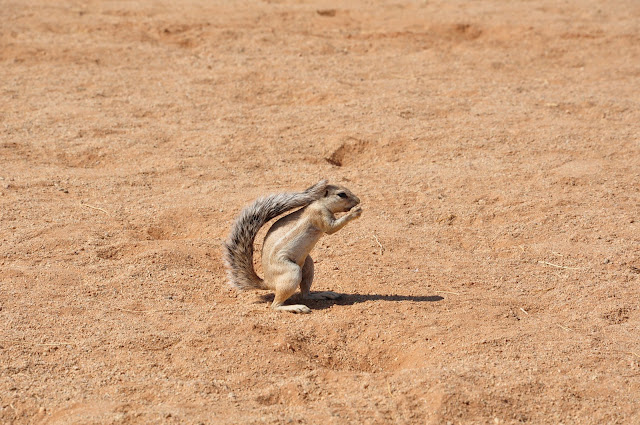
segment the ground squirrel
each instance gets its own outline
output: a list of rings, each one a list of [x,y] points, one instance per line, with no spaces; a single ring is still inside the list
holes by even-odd
[[[314,265],[309,253],[324,233],[331,234],[339,230],[352,220],[360,217],[362,210],[358,205],[361,201],[346,188],[335,185],[329,185],[325,179],[302,192],[277,194],[258,199],[252,204],[244,208],[233,225],[228,239],[224,245],[224,258],[228,273],[230,284],[240,289],[266,289],[275,291],[275,298],[271,307],[277,310],[298,313],[311,313],[310,309],[304,305],[282,305],[300,287],[303,299],[337,299],[339,294],[332,292],[309,293],[314,274]],[[261,227],[270,220],[286,212],[297,208],[301,208],[275,221],[265,237],[262,250],[263,280],[256,273],[253,266],[253,242]],[[348,212],[340,218],[336,218],[334,213]]]

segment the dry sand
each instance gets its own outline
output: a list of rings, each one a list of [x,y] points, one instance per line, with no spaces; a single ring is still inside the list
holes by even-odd
[[[385,424],[640,423],[640,4],[635,0],[447,1],[85,1],[0,0],[0,424],[247,424],[260,423]],[[362,200],[363,217],[316,246],[316,288],[345,294],[339,302],[310,302],[310,315],[277,314],[269,309],[269,293],[237,293],[226,285],[220,247],[241,207],[265,193],[303,189],[323,177],[350,187]]]

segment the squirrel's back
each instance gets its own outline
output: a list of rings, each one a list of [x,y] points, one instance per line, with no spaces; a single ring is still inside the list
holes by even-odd
[[[290,210],[308,205],[323,196],[328,182],[323,180],[310,187],[303,192],[274,194],[257,200],[250,205],[244,208],[234,223],[230,234],[224,245],[224,259],[230,284],[240,289],[263,288],[263,280],[256,274],[253,265],[254,240],[261,227],[270,220]]]

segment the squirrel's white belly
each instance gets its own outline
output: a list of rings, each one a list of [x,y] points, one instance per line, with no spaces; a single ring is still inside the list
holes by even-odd
[[[267,235],[264,246],[263,253],[263,262],[276,258],[282,258],[295,263],[302,267],[308,255],[322,235],[322,231],[312,226],[305,220],[304,220],[289,228],[283,227],[279,228]]]
[[[308,255],[323,234],[320,230],[308,228],[305,232],[297,234],[286,243],[281,249],[279,254],[286,257],[286,258],[302,267]]]

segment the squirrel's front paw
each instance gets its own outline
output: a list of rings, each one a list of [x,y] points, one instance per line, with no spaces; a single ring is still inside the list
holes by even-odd
[[[362,212],[362,208],[359,206],[354,206],[356,207],[351,208],[349,212],[349,213],[353,218],[357,218],[361,216]]]

